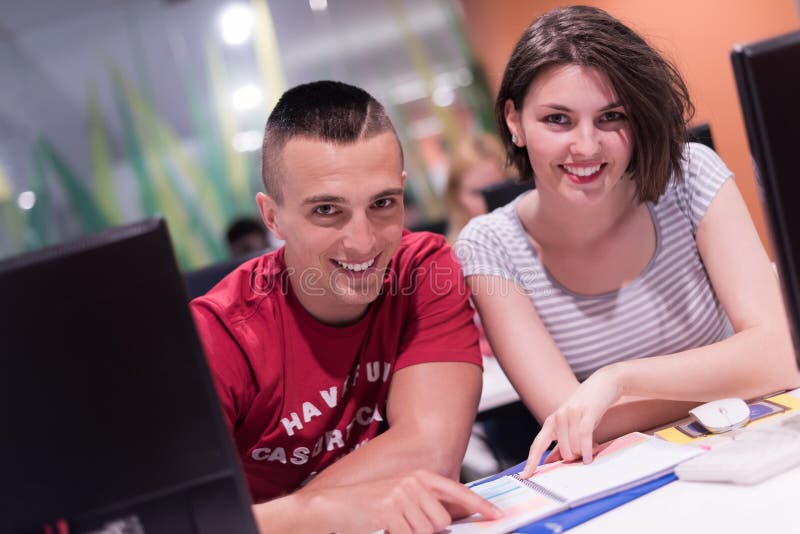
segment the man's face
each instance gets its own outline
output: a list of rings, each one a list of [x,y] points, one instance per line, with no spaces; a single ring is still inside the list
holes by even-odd
[[[284,201],[279,205],[270,197],[259,193],[257,200],[266,224],[278,238],[285,240],[285,259],[293,289],[301,303],[313,316],[326,323],[341,324],[357,320],[377,297],[382,286],[385,269],[400,243],[403,227],[403,189],[405,182],[400,151],[394,132],[387,132],[350,144],[336,144],[311,138],[295,137],[288,141],[283,150],[281,168],[285,171],[280,180]]]

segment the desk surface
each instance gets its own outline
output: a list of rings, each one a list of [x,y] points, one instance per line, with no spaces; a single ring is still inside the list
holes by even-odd
[[[716,483],[688,482],[678,480],[591,520],[569,531],[576,534],[623,533],[669,533],[720,532],[731,533],[800,532],[800,465],[784,473],[752,486]],[[800,389],[788,393],[793,396],[800,397]]]
[[[576,527],[568,532],[578,534],[633,533],[664,534],[707,532],[743,533],[780,532],[800,532],[800,466],[753,486],[676,481]],[[515,401],[519,398],[495,358],[484,358],[484,386],[478,410],[483,411]],[[790,393],[800,398],[800,388]]]
[[[649,534],[702,533],[724,532],[737,533],[800,532],[800,490],[800,466],[754,486],[676,481],[576,527],[568,532],[579,534],[614,533],[638,533],[645,532]]]

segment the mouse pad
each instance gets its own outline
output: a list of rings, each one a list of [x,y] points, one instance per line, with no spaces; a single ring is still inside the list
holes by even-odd
[[[750,422],[763,418],[776,413],[787,411],[788,407],[773,401],[766,400],[762,400],[749,405],[750,413]],[[692,422],[674,427],[691,438],[695,438],[710,435],[711,433],[697,421]]]

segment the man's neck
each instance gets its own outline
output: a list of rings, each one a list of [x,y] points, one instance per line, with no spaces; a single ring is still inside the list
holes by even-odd
[[[320,295],[311,295],[302,285],[296,276],[289,275],[289,281],[293,292],[300,305],[316,320],[326,325],[336,327],[343,327],[350,326],[358,322],[366,313],[369,308],[369,304],[349,305],[333,301],[327,293]]]

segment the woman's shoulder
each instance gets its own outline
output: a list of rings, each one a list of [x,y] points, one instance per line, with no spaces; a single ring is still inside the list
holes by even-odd
[[[684,170],[691,172],[699,172],[703,170],[716,170],[723,169],[729,173],[729,171],[720,157],[713,148],[701,143],[689,142],[685,144],[684,153]]]
[[[460,233],[455,246],[456,254],[460,261],[466,276],[477,274],[487,274],[510,278],[514,276],[514,259],[524,247],[524,234],[516,212],[516,200],[509,204],[501,207],[487,214],[473,218]]]
[[[660,200],[673,198],[679,208],[691,221],[693,228],[696,228],[719,189],[726,180],[733,178],[733,174],[714,150],[707,146],[699,143],[690,142],[685,145],[682,165],[683,175],[682,180],[673,175],[668,188]]]
[[[691,197],[693,192],[707,188],[711,184],[720,185],[725,179],[733,177],[733,173],[713,149],[701,143],[690,142],[685,145],[681,164],[683,177],[672,175],[666,194],[677,192],[679,194],[687,194]]]
[[[519,225],[516,210],[516,200],[506,205],[498,208],[489,213],[477,216],[471,219],[459,233],[458,240],[474,240],[495,239],[503,240],[508,237],[515,234]]]

